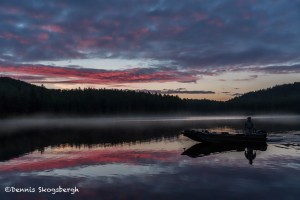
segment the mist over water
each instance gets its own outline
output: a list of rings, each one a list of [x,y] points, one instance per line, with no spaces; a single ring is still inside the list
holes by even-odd
[[[208,125],[212,124],[216,125],[221,124],[219,125],[226,124],[229,120],[231,125],[235,124],[243,126],[243,121],[248,117],[244,115],[228,116],[193,116],[189,117],[185,116],[178,116],[174,117],[166,116],[159,117],[155,116],[151,117],[147,116],[115,117],[52,117],[54,116],[49,117],[40,115],[42,116],[37,116],[20,118],[0,119],[0,132],[10,132],[27,129],[44,128],[95,128],[112,127],[116,126],[121,127],[134,127],[161,126],[194,126],[199,126],[203,125],[204,129],[208,123]],[[289,124],[294,125],[300,121],[300,115],[259,115],[252,118],[258,123],[262,123],[262,126],[267,125],[273,126],[276,124],[281,124],[285,125]]]
[[[242,199],[295,199],[299,198],[300,170],[300,116],[253,116],[253,120],[257,129],[262,129],[268,132],[268,144],[252,147],[255,155],[251,162],[247,156],[245,147],[230,145],[208,145],[196,142],[182,135],[181,131],[185,129],[204,129],[234,133],[242,131],[247,116],[233,116],[229,117],[221,116],[175,117],[126,117],[114,118],[92,117],[88,118],[54,117],[38,117],[0,120],[0,191],[1,199],[38,199],[42,198],[69,199],[134,199]],[[54,195],[47,193],[6,193],[3,188],[8,186],[15,187],[72,187],[77,186],[81,192],[74,195],[60,193]]]

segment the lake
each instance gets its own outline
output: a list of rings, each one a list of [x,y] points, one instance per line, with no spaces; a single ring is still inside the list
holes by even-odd
[[[13,199],[184,199],[300,199],[300,116],[258,116],[253,118],[256,128],[268,131],[268,140],[266,145],[261,145],[250,149],[225,145],[207,145],[193,141],[183,136],[180,132],[185,129],[203,129],[220,131],[241,132],[243,128],[245,117],[236,116],[232,117],[189,117],[109,118],[25,118],[0,120],[0,194],[2,200]],[[58,192],[53,195],[55,189],[60,187],[65,189],[76,187],[79,192]],[[45,189],[40,192],[41,186]],[[10,191],[5,191],[8,186]]]

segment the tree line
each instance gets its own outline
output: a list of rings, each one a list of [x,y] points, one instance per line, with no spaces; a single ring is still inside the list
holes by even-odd
[[[164,94],[134,91],[130,90],[100,89],[90,89],[92,88],[64,90],[56,89],[48,89],[42,86],[33,85],[14,79],[3,77],[0,80],[0,116],[4,117],[15,115],[23,115],[39,113],[56,114],[100,115],[139,114],[158,114],[175,113],[188,114],[242,112],[252,113],[267,112],[287,112],[300,113],[300,92],[300,83],[288,84],[254,92],[251,92],[224,102],[208,100],[202,100],[182,99],[177,96],[173,96]]]

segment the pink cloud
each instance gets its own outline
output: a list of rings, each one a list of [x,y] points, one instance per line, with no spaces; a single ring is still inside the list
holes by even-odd
[[[149,33],[149,29],[147,28],[142,28],[135,30],[132,32],[132,36],[136,38],[140,38],[145,36]]]
[[[207,19],[208,15],[207,17],[207,14],[199,12],[195,13],[194,12],[193,16],[196,21],[202,21],[206,19]]]
[[[49,35],[46,33],[42,33],[40,34],[39,34],[37,38],[38,38],[38,40],[42,42],[43,41],[47,41],[49,39]]]
[[[111,41],[114,39],[110,36],[103,36],[99,38],[99,40],[104,41]]]
[[[95,39],[83,39],[85,40],[80,40],[78,44],[78,47],[81,48],[86,48],[96,46],[97,42],[97,40]]]
[[[41,26],[41,29],[49,32],[62,33],[64,32],[62,27],[58,25],[50,24],[49,25],[45,25]]]
[[[177,34],[182,32],[186,30],[186,28],[184,27],[178,26],[174,26],[176,27],[172,27],[170,30],[171,33],[173,34]]]
[[[20,43],[24,45],[29,44],[29,40],[22,37],[18,35],[13,33],[6,32],[2,34],[1,33],[0,38],[3,38],[9,40],[16,40]]]
[[[126,83],[149,82],[169,82],[173,81],[178,82],[194,82],[198,79],[195,73],[183,72],[175,70],[165,69],[149,69],[135,68],[123,70],[104,70],[98,69],[76,68],[69,68],[57,67],[41,65],[17,65],[19,66],[10,65],[0,66],[0,73],[13,77],[22,77],[29,82],[34,83],[66,83],[73,84],[71,83],[100,84],[113,84]],[[59,81],[48,81],[51,79],[58,79],[59,77]],[[35,77],[43,77],[39,80]],[[31,76],[35,78],[27,78]]]
[[[224,27],[224,22],[219,19],[212,19],[214,20],[210,20],[208,23],[217,27],[220,28]]]
[[[0,6],[0,11],[4,13],[14,14],[18,14],[22,12],[22,10],[20,8],[11,6]]]

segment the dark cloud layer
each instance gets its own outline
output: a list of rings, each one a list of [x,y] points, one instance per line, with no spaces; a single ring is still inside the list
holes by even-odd
[[[255,79],[258,78],[258,75],[251,75],[247,78],[239,78],[233,80],[235,81],[250,81]]]
[[[277,65],[265,67],[258,68],[254,68],[253,70],[259,72],[265,72],[275,74],[279,74],[296,73],[300,73],[300,64],[295,64],[293,65]]]
[[[113,0],[109,1],[99,0],[36,1],[32,0],[21,1],[13,0],[2,0],[0,7],[0,61],[6,63],[16,63],[55,60],[60,60],[84,58],[100,58],[149,59],[169,63],[155,66],[155,70],[167,71],[171,69],[179,73],[183,70],[199,75],[213,75],[229,71],[247,70],[277,73],[288,73],[299,72],[299,67],[294,68],[300,60],[299,50],[300,44],[300,23],[300,0],[283,1],[279,0],[267,0],[263,1],[249,0],[225,0],[219,1],[203,0],[199,1],[191,0],[182,1],[164,0]],[[254,69],[250,66],[259,66]],[[256,70],[261,66],[262,70]]]

